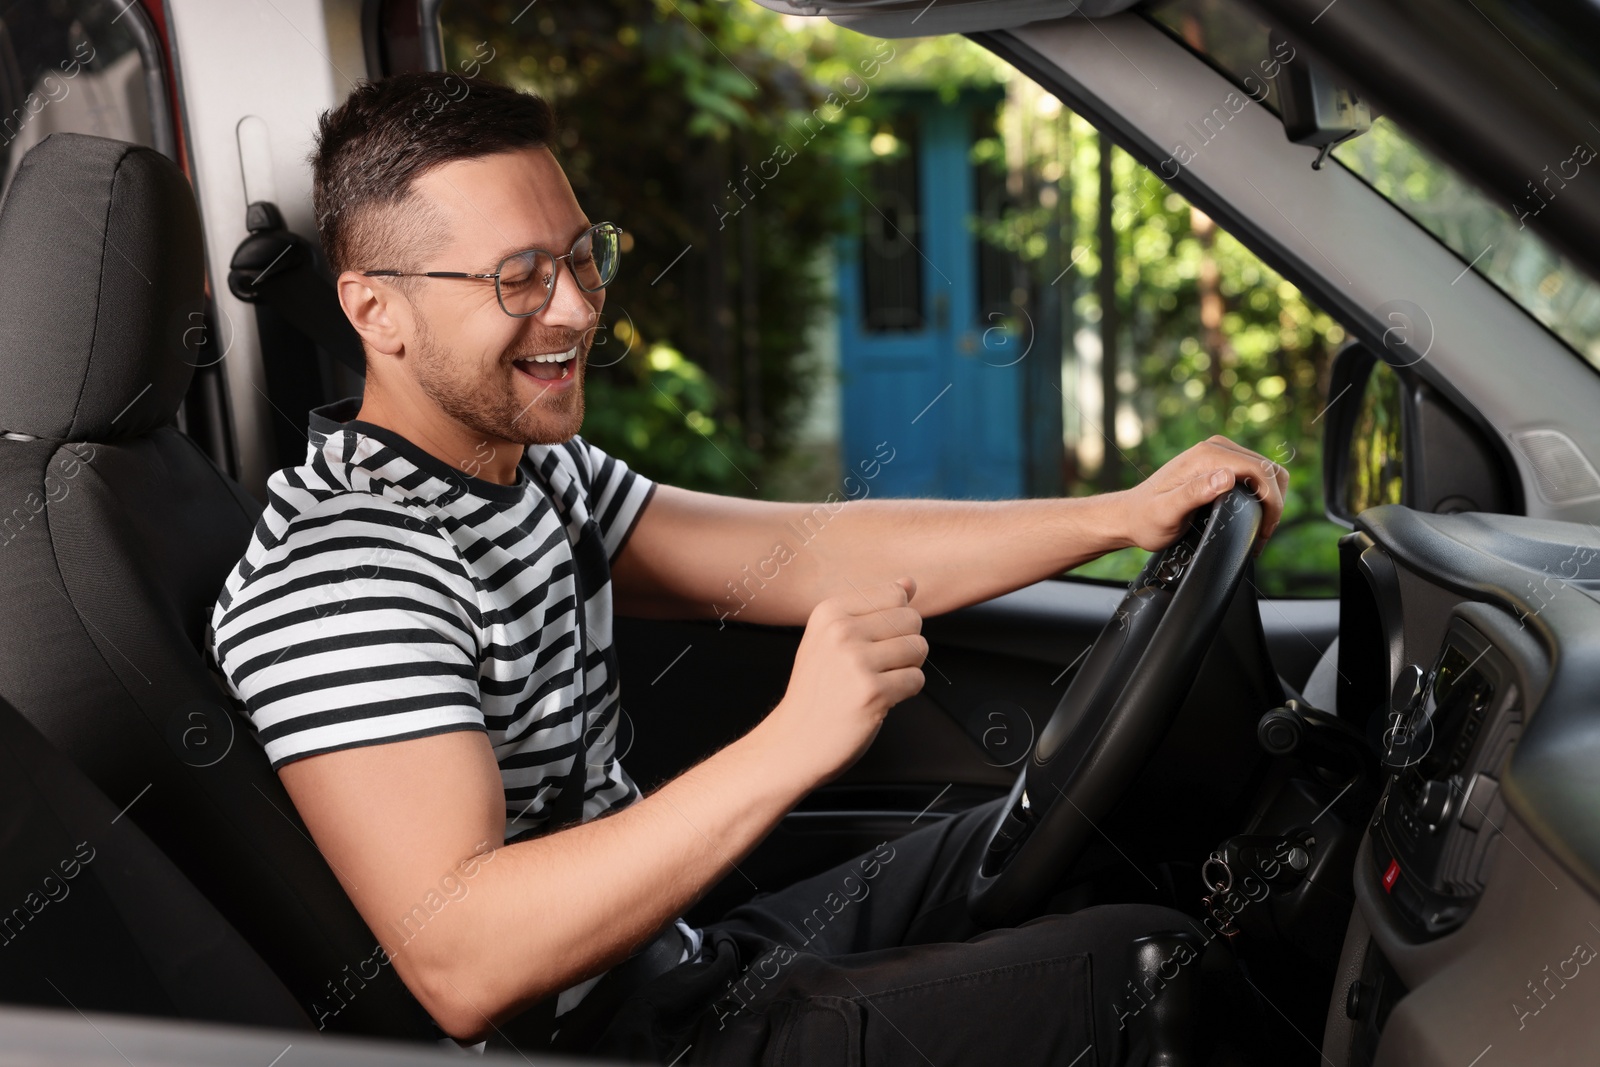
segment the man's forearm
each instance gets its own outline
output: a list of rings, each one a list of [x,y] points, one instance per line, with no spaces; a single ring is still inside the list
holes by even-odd
[[[1134,545],[1153,550],[1172,543],[1196,508],[1204,507],[1242,481],[1264,504],[1258,552],[1280,520],[1288,478],[1285,468],[1217,436],[1172,459],[1134,488],[1086,498],[983,502],[869,499],[798,504],[731,498],[660,485],[613,569],[616,605],[620,614],[650,617],[709,617],[757,623],[799,625],[822,599],[869,583],[911,577],[919,583],[918,608],[931,616],[1005,593],[1058,573],[1114,549]]]
[[[788,618],[764,619],[754,596],[740,619],[757,622],[803,622],[812,605],[824,598],[903,574],[915,576],[918,583],[917,606],[926,615],[936,615],[1000,595],[1055,575],[1129,543],[1123,534],[1121,495],[1005,501],[866,500],[846,503],[803,546],[793,563],[797,588],[793,603],[775,595],[772,606]]]
[[[405,949],[403,965],[424,992],[425,1007],[451,1036],[475,1041],[524,1008],[622,960],[683,911],[749,852],[816,782],[784,755],[796,739],[783,736],[787,723],[769,717],[746,736],[634,804],[610,816],[550,835],[502,847],[479,864],[465,896],[440,911]]]
[[[871,500],[789,503],[736,499],[661,487],[613,572],[621,614],[661,617],[697,616],[776,625],[802,625],[818,602],[871,584],[910,575],[919,583],[918,609],[931,616],[1015,590],[1127,544],[1127,494],[1007,501]]]

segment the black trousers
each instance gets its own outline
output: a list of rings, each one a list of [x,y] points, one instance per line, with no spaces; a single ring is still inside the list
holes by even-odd
[[[1098,1067],[1124,1062],[1129,1032],[1119,1027],[1118,997],[1132,974],[1131,941],[1145,934],[1193,927],[1180,912],[1147,905],[1111,905],[1037,918],[1014,928],[983,931],[967,914],[967,884],[1003,799],[933,823],[832,869],[741,905],[707,927],[702,955],[646,983],[622,1004],[590,1052],[637,1062],[723,1065],[977,1065]]]

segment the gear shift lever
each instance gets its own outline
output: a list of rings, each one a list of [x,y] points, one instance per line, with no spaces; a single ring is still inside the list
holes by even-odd
[[[1198,1018],[1200,959],[1206,948],[1205,942],[1191,931],[1171,931],[1138,938],[1130,944],[1133,999],[1129,1003],[1133,1010],[1119,1013],[1129,1031],[1130,1063],[1138,1063],[1145,1067],[1190,1067],[1198,1062],[1193,1052]]]

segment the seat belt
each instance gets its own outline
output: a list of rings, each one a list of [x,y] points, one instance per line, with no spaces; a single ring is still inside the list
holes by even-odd
[[[559,992],[544,998],[512,1018],[497,1026],[487,1039],[486,1050],[511,1050],[520,1052],[529,1047],[541,1051],[550,1050]],[[510,844],[554,833],[581,822],[583,799],[587,767],[584,735],[580,732],[572,766],[564,777],[549,821],[543,826],[518,834],[505,843]],[[580,654],[578,658],[580,683],[584,677],[580,642]],[[580,693],[579,702],[587,703],[587,690]]]
[[[552,1043],[558,994],[549,996],[497,1028],[487,1041],[486,1050],[517,1050],[529,1046],[542,1050],[583,1051],[595,1042],[623,1002],[647,982],[678,965],[686,946],[675,920],[667,924],[652,940],[603,974],[600,979],[568,1014],[562,1017],[561,1030]],[[550,833],[581,821],[581,804],[586,784],[587,690],[587,651],[589,644],[584,608],[589,598],[582,579],[585,567],[573,566],[577,629],[576,666],[580,682],[578,751],[556,802],[556,813],[539,834]],[[591,515],[574,553],[596,550],[604,542]],[[537,464],[528,463],[529,470],[552,500],[559,498]]]
[[[336,359],[360,375],[365,375],[365,358],[360,339],[341,309],[333,283],[317,269],[315,251],[310,242],[285,227],[280,211],[269,201],[252,202],[247,209],[247,236],[232,256],[228,281],[230,291],[243,302],[266,305]]]
[[[587,684],[587,632],[585,614],[587,599],[580,576],[581,568],[573,566],[574,618],[576,625],[575,666],[578,689],[578,735],[572,764],[564,778],[550,820],[536,831],[516,835],[508,844],[553,833],[581,822],[587,775],[587,707],[589,700]],[[525,1045],[542,1051],[550,1049],[559,991],[544,998],[498,1027],[488,1039],[486,1050],[507,1048],[518,1051]],[[551,500],[557,499],[552,487],[536,464],[528,463],[527,467]]]

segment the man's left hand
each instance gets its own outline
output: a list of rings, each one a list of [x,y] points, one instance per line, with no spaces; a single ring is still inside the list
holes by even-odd
[[[1255,550],[1257,556],[1281,519],[1288,482],[1288,469],[1217,434],[1176,456],[1135,488],[1126,491],[1127,521],[1125,537],[1131,544],[1154,552],[1176,541],[1190,512],[1220,497],[1239,482],[1256,495],[1263,505],[1262,525]]]

